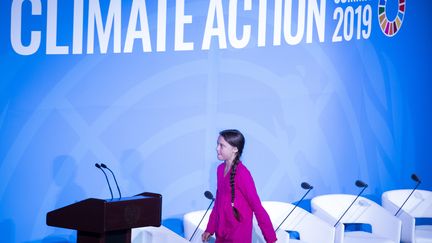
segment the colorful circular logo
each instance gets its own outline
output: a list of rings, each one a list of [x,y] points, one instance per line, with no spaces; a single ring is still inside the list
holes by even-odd
[[[391,37],[395,35],[400,29],[401,25],[402,25],[406,9],[405,0],[398,0],[398,11],[395,19],[391,20],[388,19],[386,12],[386,6],[387,0],[379,0],[378,10],[378,14],[380,27],[382,31],[386,36]]]

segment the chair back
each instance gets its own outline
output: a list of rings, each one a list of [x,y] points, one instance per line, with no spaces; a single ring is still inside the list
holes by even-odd
[[[405,204],[402,209],[404,211],[414,217],[432,217],[432,192],[425,190],[416,190],[411,196]],[[382,196],[383,204],[391,202],[396,208],[396,210],[393,214],[395,213],[408,197],[412,190],[410,189],[402,189],[400,190],[393,190],[384,192]]]
[[[394,242],[400,242],[401,223],[400,220],[395,217],[375,202],[363,197],[359,197],[351,207],[345,214],[336,227],[336,234],[335,236],[336,242],[344,242],[344,236],[345,228],[344,224],[353,223],[359,223],[371,225],[373,234],[380,237],[388,239]],[[330,194],[328,195],[324,195],[313,198],[311,202],[313,213],[323,219],[330,224],[334,225],[337,221],[344,213],[355,199],[357,195],[341,194]]]
[[[432,218],[432,192],[424,190],[416,190],[406,202],[403,207],[399,212],[397,216],[402,222],[402,227],[401,238],[402,242],[412,243],[416,241],[415,227],[416,223],[416,218]],[[399,209],[408,197],[412,191],[412,189],[402,189],[398,190],[393,190],[382,193],[382,204],[384,208],[394,215]]]
[[[279,237],[280,231],[286,231],[297,232],[301,242],[316,243],[314,242],[329,243],[334,243],[334,228],[330,225],[302,208],[297,207],[283,223],[278,231],[278,239]],[[295,206],[289,203],[274,201],[263,201],[262,204],[269,215],[273,225],[274,229],[276,229],[292,210]]]
[[[185,239],[189,240],[203,216],[206,210],[198,210],[200,211],[195,211],[187,213],[183,216],[183,223],[184,229]],[[205,216],[202,221],[191,242],[200,243],[202,243],[201,236],[204,232],[206,228],[209,221],[209,218],[212,210],[210,209]],[[215,242],[215,237],[214,235],[210,238],[209,242]]]

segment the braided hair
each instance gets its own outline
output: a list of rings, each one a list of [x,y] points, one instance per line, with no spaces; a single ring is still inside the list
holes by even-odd
[[[224,130],[219,133],[219,135],[223,137],[226,142],[232,146],[237,148],[238,151],[233,161],[233,162],[230,174],[231,197],[231,204],[233,209],[234,215],[238,222],[239,220],[240,222],[240,216],[238,211],[234,204],[235,196],[235,179],[237,166],[238,164],[244,148],[245,141],[244,137],[240,131],[234,129],[230,129],[228,130]]]

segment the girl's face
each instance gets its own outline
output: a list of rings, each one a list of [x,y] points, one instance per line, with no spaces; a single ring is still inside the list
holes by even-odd
[[[217,142],[217,158],[222,161],[233,161],[238,151],[238,150],[236,147],[232,146],[221,136],[219,136]]]

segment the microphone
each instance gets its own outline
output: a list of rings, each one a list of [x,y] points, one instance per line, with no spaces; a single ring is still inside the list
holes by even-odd
[[[108,169],[111,173],[113,177],[119,193],[119,198],[123,197],[121,195],[121,194],[116,178],[112,170],[107,167],[104,163],[101,163],[100,166],[105,169]]]
[[[201,223],[206,215],[208,211],[213,203],[215,199],[213,196],[213,194],[209,191],[205,191],[205,193],[204,194],[207,199],[211,200],[211,202],[204,214],[199,223],[195,229],[192,235],[189,240],[190,241],[192,240]]]
[[[415,181],[416,182],[421,183],[421,181],[417,175],[416,174],[412,174],[411,177],[411,179]]]
[[[205,195],[206,198],[210,200],[214,200],[213,194],[209,191],[205,191],[204,195]]]
[[[414,192],[418,187],[420,185],[421,181],[417,175],[416,174],[412,174],[411,177],[412,180],[418,183],[416,185],[404,202],[399,208],[395,214],[394,216],[398,216],[397,215],[402,208]]]
[[[111,200],[113,199],[113,195],[111,187],[107,176],[105,172],[98,163],[95,163],[95,166],[103,172],[105,176],[110,192],[111,196]]]
[[[306,190],[308,190],[300,200],[301,201],[298,201],[294,207],[288,214],[285,218],[276,229],[275,232],[277,231],[290,215],[296,208],[300,203],[313,188],[313,186],[312,186],[306,182],[302,182],[301,185],[302,188]]]
[[[351,204],[345,211],[342,215],[337,221],[334,226],[335,228],[337,225],[343,217],[349,210],[351,207],[355,202],[358,198],[368,186],[367,184],[360,180],[357,180],[355,183],[356,186],[360,188],[363,188],[357,196],[353,201]]]

